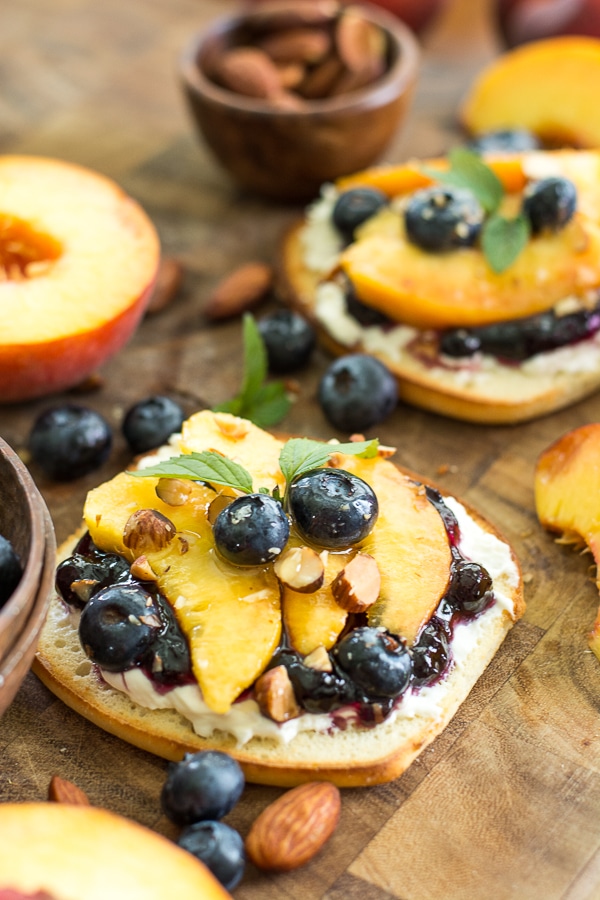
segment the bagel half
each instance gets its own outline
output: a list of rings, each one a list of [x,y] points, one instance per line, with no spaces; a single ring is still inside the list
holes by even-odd
[[[487,567],[493,577],[493,603],[475,617],[455,626],[451,643],[451,664],[441,679],[416,690],[408,688],[380,724],[367,724],[345,709],[313,715],[305,714],[279,725],[261,713],[254,699],[256,674],[241,691],[241,701],[222,705],[225,712],[214,712],[220,701],[208,670],[202,696],[213,705],[191,724],[189,692],[177,710],[169,707],[175,692],[144,693],[149,678],[141,672],[102,675],[82,651],[75,619],[58,596],[54,598],[39,645],[33,671],[62,701],[98,726],[143,749],[174,761],[187,752],[218,748],[239,760],[249,781],[284,786],[324,778],[342,786],[362,786],[386,782],[398,776],[445,727],[501,645],[507,632],[524,611],[521,575],[517,559],[509,544],[483,516],[452,498],[445,497],[458,517],[462,536],[458,546],[466,557]],[[395,584],[401,592],[416,574],[422,585],[413,581],[404,604],[385,602],[379,620],[393,614],[409,623],[405,629],[413,645],[446,593],[452,551],[447,532],[414,475],[379,457],[367,460],[343,455],[343,464],[374,484],[387,486],[393,496],[389,503],[381,492],[379,520],[360,549],[373,554],[382,573],[382,596]],[[249,423],[228,415],[204,412],[187,421],[177,448],[187,452],[208,447],[233,455],[253,472],[261,471],[279,479],[272,464],[283,444]],[[239,604],[228,608],[230,636],[226,643],[231,656],[231,672],[220,673],[225,681],[246,667],[248,655],[257,654],[263,623],[257,618],[241,621],[248,613],[248,597],[227,598],[227,580],[212,588],[210,616],[220,616],[227,603]],[[157,479],[123,475],[90,493],[86,507],[86,521],[93,529],[102,500],[114,490],[123,498],[130,489],[152,491]],[[290,617],[294,602],[302,618],[305,603],[325,603],[325,613],[336,616],[329,599],[312,594],[288,595],[283,587],[282,616],[288,633],[296,627]],[[305,634],[293,637],[297,647],[321,628],[310,611],[300,630]],[[421,574],[427,560],[448,559],[447,572],[435,572],[432,565],[425,580]],[[328,649],[353,626],[353,618],[343,616]],[[411,625],[410,599],[420,593],[418,626]],[[213,651],[194,644],[194,661],[208,659]],[[176,558],[164,559],[165,578],[173,577]],[[94,534],[95,541],[108,545],[111,522],[104,522],[104,537]],[[60,558],[71,555],[78,535],[61,547]],[[236,567],[218,563],[226,578],[237,579]],[[115,521],[125,520],[133,507],[127,500]],[[212,621],[203,618],[203,634],[216,634]],[[182,629],[185,617],[175,601],[174,608]],[[129,686],[139,702],[143,694],[144,706],[124,692]],[[265,669],[265,660],[257,660],[257,676]],[[158,512],[169,508],[155,495]],[[271,599],[279,609],[279,585]],[[171,507],[172,520],[185,513]],[[271,579],[271,564],[265,568],[265,578]],[[206,533],[199,528],[199,549]],[[205,579],[202,590],[206,593],[210,585]],[[303,659],[312,644],[303,646]],[[277,621],[275,643],[280,641]],[[190,561],[194,547],[184,557]],[[404,496],[406,508],[398,508]],[[196,685],[188,689],[200,695]],[[222,653],[214,657],[220,665]],[[399,515],[404,525],[394,522]]]

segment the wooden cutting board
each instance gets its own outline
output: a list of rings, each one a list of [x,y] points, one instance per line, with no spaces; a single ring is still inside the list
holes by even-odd
[[[341,826],[320,856],[304,869],[267,878],[250,867],[234,896],[240,900],[333,900],[398,898],[402,900],[589,900],[600,897],[600,666],[585,644],[599,598],[588,571],[591,560],[556,544],[537,524],[533,504],[533,471],[537,455],[562,433],[581,424],[600,420],[600,395],[553,416],[514,428],[463,425],[401,405],[377,432],[384,443],[398,446],[398,462],[435,480],[481,509],[513,542],[525,573],[527,612],[445,732],[397,781],[384,787],[344,791]],[[252,259],[273,261],[278,235],[299,210],[273,206],[237,192],[194,137],[173,75],[176,55],[190,31],[235,3],[216,0],[123,3],[119,0],[56,0],[51,4],[22,0],[5,8],[0,29],[0,139],[2,151],[57,156],[95,168],[116,179],[145,206],[161,232],[165,253],[183,261],[185,278],[178,300],[162,314],[147,318],[129,347],[102,371],[103,385],[96,393],[70,397],[102,411],[115,428],[115,448],[103,469],[71,484],[57,485],[34,473],[52,513],[59,542],[77,527],[86,491],[126,466],[129,456],[118,429],[124,410],[144,396],[161,391],[179,398],[189,412],[231,397],[240,382],[240,321],[209,327],[201,309],[211,287],[237,264]],[[176,831],[160,813],[159,799],[166,763],[120,742],[70,712],[30,674],[0,724],[1,800],[42,800],[55,772],[84,788],[92,802],[133,818],[174,838]],[[390,160],[435,155],[460,139],[453,116],[458,102],[477,70],[500,50],[492,29],[489,2],[454,0],[424,39],[424,59],[417,97],[408,124],[386,156]],[[316,385],[329,360],[321,352],[299,379],[299,398],[284,425],[291,432],[326,438],[331,434],[315,400]],[[0,409],[0,432],[15,448],[23,448],[34,417],[54,400]],[[251,785],[227,821],[246,835],[255,816],[282,791]]]

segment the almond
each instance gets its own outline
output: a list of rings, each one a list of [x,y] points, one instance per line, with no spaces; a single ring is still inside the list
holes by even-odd
[[[123,535],[123,542],[126,547],[141,555],[148,552],[159,551],[165,548],[171,541],[176,533],[175,525],[164,515],[153,509],[141,509],[134,512],[125,523]]]
[[[266,264],[257,262],[251,262],[240,267],[220,281],[209,297],[204,308],[205,316],[213,321],[236,316],[255,307],[271,288],[274,275],[272,267]]]
[[[88,797],[81,789],[71,782],[55,774],[50,781],[48,792],[48,801],[74,805],[86,806],[90,805]]]
[[[181,263],[177,260],[170,257],[166,257],[161,261],[154,289],[148,305],[146,309],[146,313],[151,315],[156,314],[167,308],[174,300],[181,286],[183,275],[183,269]]]
[[[318,62],[329,52],[331,45],[331,38],[325,31],[314,28],[292,28],[274,33],[264,38],[260,44],[262,49],[275,63],[298,63],[313,64]]]
[[[285,666],[281,665],[267,671],[256,680],[255,687],[255,698],[262,713],[278,723],[285,722],[300,715],[300,709],[296,701],[289,675]]]
[[[150,564],[146,556],[142,555],[135,559],[130,568],[132,577],[141,581],[157,581],[157,577]]]
[[[294,591],[301,593],[313,593],[322,587],[324,579],[324,565],[320,556],[311,548],[304,546],[291,548],[280,555],[274,563],[274,572],[280,583]]]
[[[192,493],[193,487],[190,481],[182,479],[164,477],[159,479],[155,487],[155,492],[159,499],[170,506],[177,507],[184,505],[189,499]]]
[[[267,99],[276,95],[281,89],[278,70],[273,61],[265,52],[257,47],[239,47],[225,52],[217,62],[215,75],[226,88],[246,96],[263,99]]]
[[[277,7],[262,9],[258,8],[253,11],[252,18],[253,24],[259,28],[264,29],[268,28],[274,30],[316,25],[326,25],[333,21],[339,13],[340,7],[338,0],[312,0],[308,2],[304,0],[287,0],[284,8]]]
[[[378,598],[381,587],[381,581],[379,569],[376,560],[368,554],[358,553],[341,571],[334,580],[331,586],[336,602],[344,609],[353,613],[360,613],[372,606]]]
[[[245,842],[247,854],[252,863],[262,870],[289,871],[305,864],[319,852],[336,829],[341,811],[341,797],[337,786],[327,782],[309,782],[285,793],[263,811],[253,824]]]
[[[311,69],[298,87],[298,91],[305,99],[322,99],[329,95],[344,71],[344,67],[341,61],[336,55],[332,55],[323,60],[320,64]]]
[[[349,71],[353,73],[371,72],[378,75],[384,68],[386,47],[384,34],[380,28],[364,18],[361,12],[349,6],[340,17],[337,24],[335,35],[336,47],[341,60]]]
[[[331,672],[333,669],[331,659],[326,649],[323,645],[319,645],[312,651],[304,657],[303,662],[304,665],[317,671],[326,672]]]
[[[301,83],[305,76],[305,66],[300,63],[293,62],[283,64],[278,67],[279,76],[281,85],[284,90],[294,89]]]

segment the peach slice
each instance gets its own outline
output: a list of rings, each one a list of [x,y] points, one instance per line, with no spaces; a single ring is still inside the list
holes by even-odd
[[[158,900],[169,895],[203,900],[226,900],[231,896],[200,861],[168,839],[135,822],[101,808],[49,803],[0,804],[0,894],[11,891],[14,898],[44,894],[52,898],[78,900]]]
[[[462,124],[471,134],[480,134],[494,129],[519,127],[529,129],[550,145],[564,144],[584,148],[600,147],[600,111],[597,101],[597,87],[600,80],[600,39],[583,36],[564,36],[531,42],[501,55],[481,71],[464,98],[459,113]]]
[[[579,427],[565,434],[544,451],[537,460],[534,483],[536,511],[540,522],[548,530],[560,533],[562,542],[589,547],[597,567],[597,586],[600,591],[600,576],[598,570],[600,556],[600,423]],[[588,641],[590,646],[600,660],[600,609]]]
[[[160,250],[157,232],[145,212],[111,180],[84,168],[59,160],[21,156],[4,156],[0,158],[0,402],[12,402],[40,396],[72,386],[117,352],[128,341],[139,322],[152,291],[159,263]]]

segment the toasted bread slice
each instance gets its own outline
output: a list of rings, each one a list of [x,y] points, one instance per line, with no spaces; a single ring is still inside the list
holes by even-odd
[[[34,671],[61,700],[97,725],[135,745],[169,759],[180,759],[185,752],[220,748],[239,760],[249,781],[286,786],[317,778],[330,780],[341,786],[358,786],[386,782],[401,774],[419,753],[444,729],[500,646],[508,630],[524,611],[521,574],[516,557],[506,540],[481,515],[452,498],[446,498],[462,529],[459,550],[468,558],[488,568],[493,579],[494,602],[474,618],[456,625],[451,643],[451,666],[439,680],[417,689],[408,688],[380,724],[368,725],[345,708],[329,713],[305,713],[280,725],[258,711],[252,683],[224,713],[214,697],[215,684],[222,685],[222,673],[205,675],[206,697],[201,709],[194,706],[201,695],[196,684],[173,691],[154,691],[148,677],[138,670],[121,674],[100,673],[81,650],[76,620],[58,597],[54,599],[39,645]],[[380,496],[380,516],[364,547],[380,564],[383,587],[372,624],[392,631],[387,621],[411,635],[409,646],[415,641],[415,610],[405,611],[416,589],[410,588],[405,604],[395,602],[413,576],[410,537],[414,534],[415,565],[429,559],[432,570],[418,601],[422,610],[420,630],[430,619],[444,595],[450,575],[450,539],[413,474],[380,457],[373,460],[342,457],[344,463],[362,478],[376,484],[396,484],[397,490],[387,509],[385,496]],[[238,642],[233,631],[239,623],[234,613],[230,621],[232,669],[243,668],[239,653],[256,657],[258,640]],[[390,514],[404,491],[413,512],[408,537]],[[231,452],[248,457],[258,431],[254,425],[244,436],[230,439]],[[203,602],[212,589],[212,620],[223,614],[217,600],[224,596],[222,580],[216,585],[203,581]],[[194,425],[188,432],[187,446],[200,450],[207,431]],[[171,583],[176,557],[162,558],[165,563],[160,589]],[[214,621],[206,619],[206,604],[197,607],[205,634],[215,635]],[[76,535],[59,550],[63,559],[71,554],[77,539]],[[131,507],[127,485],[119,481],[127,515]],[[110,524],[104,523],[103,544],[111,550]],[[185,628],[186,613],[174,603],[180,624]],[[186,552],[186,565],[194,566],[192,549]],[[198,414],[203,424],[214,415],[207,412]],[[209,552],[210,538],[206,535],[203,552]],[[440,574],[432,568],[441,565],[448,569]],[[237,578],[236,567],[230,566],[232,580]],[[197,648],[201,659],[207,658],[202,647]],[[308,615],[305,630],[314,627]],[[114,534],[121,527],[118,515]],[[354,627],[349,618],[345,629]]]

